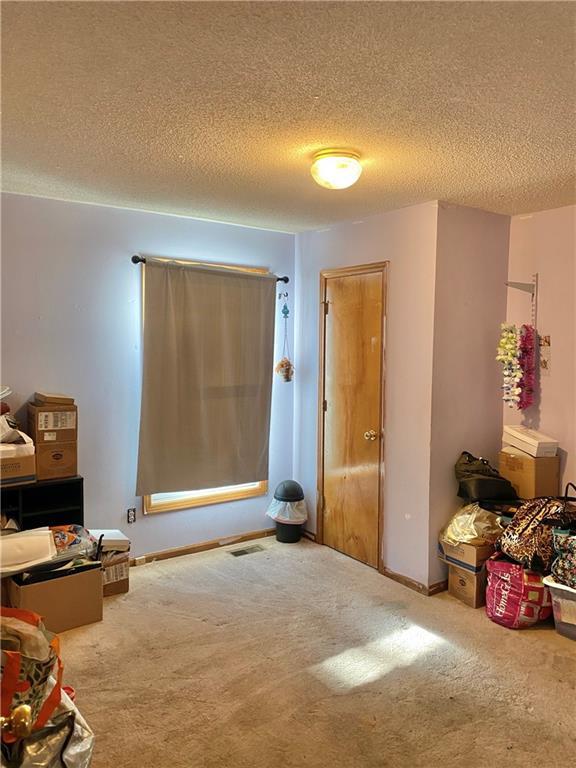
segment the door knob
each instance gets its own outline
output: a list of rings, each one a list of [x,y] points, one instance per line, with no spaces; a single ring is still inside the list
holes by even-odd
[[[377,432],[374,430],[369,430],[364,433],[364,439],[368,441],[375,441],[377,438]]]

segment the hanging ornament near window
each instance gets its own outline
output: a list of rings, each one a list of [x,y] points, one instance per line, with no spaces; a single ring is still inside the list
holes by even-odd
[[[287,304],[288,292],[283,292],[279,294],[279,299],[284,299],[284,303],[281,312],[284,323],[284,333],[282,357],[275,367],[275,372],[281,376],[286,383],[292,381],[294,374],[294,366],[290,359],[289,341],[288,334],[288,320],[290,312]]]

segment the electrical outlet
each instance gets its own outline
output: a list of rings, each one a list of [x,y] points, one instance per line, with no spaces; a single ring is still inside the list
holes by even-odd
[[[135,523],[136,519],[136,508],[128,508],[127,511],[127,522],[128,524]]]

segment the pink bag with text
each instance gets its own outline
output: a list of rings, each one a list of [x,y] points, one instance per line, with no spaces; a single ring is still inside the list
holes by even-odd
[[[552,612],[551,596],[549,590],[542,582],[542,575],[534,571],[526,569],[522,565],[508,561],[498,552],[486,562],[488,578],[486,597],[486,613],[491,620],[506,627],[514,629],[526,628],[549,617]]]

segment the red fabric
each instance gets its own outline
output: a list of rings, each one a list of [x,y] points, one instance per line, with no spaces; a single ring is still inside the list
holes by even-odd
[[[17,687],[20,673],[21,653],[12,651],[4,651],[5,657],[5,663],[2,672],[1,701],[1,713],[3,717],[8,717],[10,714],[12,699]]]
[[[23,609],[0,606],[0,614],[10,618],[15,618],[35,626],[39,626],[43,618],[37,613]]]
[[[498,552],[487,561],[488,583],[486,595],[486,613],[491,620],[509,628],[518,629],[530,626],[549,617],[552,612],[551,598],[548,588],[543,584],[541,575],[518,564],[506,560]]]

